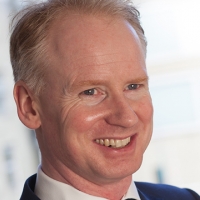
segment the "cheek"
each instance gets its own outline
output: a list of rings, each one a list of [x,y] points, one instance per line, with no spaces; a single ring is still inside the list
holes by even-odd
[[[100,110],[93,108],[95,107],[76,107],[75,109],[71,109],[68,113],[65,123],[65,126],[68,130],[79,133],[79,134],[84,132],[91,131],[97,121],[103,117],[103,112],[99,111]]]
[[[151,98],[149,98],[151,97],[147,98],[139,104],[138,109],[138,116],[141,123],[141,128],[140,141],[144,144],[140,146],[142,146],[145,148],[142,150],[145,150],[149,143],[152,135],[153,125],[153,108]]]
[[[139,103],[138,107],[138,111],[141,122],[142,121],[147,124],[150,123],[152,123],[153,117],[153,107],[152,102],[150,96],[145,98]]]

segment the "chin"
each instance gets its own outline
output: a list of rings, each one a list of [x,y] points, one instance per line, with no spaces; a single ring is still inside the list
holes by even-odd
[[[138,171],[141,166],[142,162],[142,159],[140,159],[139,163],[138,161],[133,163],[134,162],[128,163],[126,164],[128,165],[123,164],[125,165],[120,164],[122,165],[119,164],[117,168],[116,166],[115,169],[111,170],[107,170],[107,172],[110,172],[105,175],[106,176],[111,179],[115,179],[119,180],[124,179],[129,177],[131,178],[133,173],[134,174],[137,170]]]

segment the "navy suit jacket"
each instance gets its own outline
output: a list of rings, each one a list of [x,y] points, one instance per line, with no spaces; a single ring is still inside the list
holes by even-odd
[[[140,182],[135,182],[137,188],[140,196],[141,200],[200,200],[200,196],[193,191],[188,189],[181,189],[173,186],[162,184],[155,184]],[[36,174],[27,179],[25,183],[22,195],[20,199],[21,200],[41,200],[34,194],[34,190],[36,181]]]

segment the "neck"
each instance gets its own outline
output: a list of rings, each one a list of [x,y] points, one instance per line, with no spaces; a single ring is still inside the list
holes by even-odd
[[[53,179],[64,183],[70,185],[79,190],[83,192],[91,195],[100,197],[105,198],[111,200],[120,200],[126,193],[131,183],[132,179],[132,175],[122,178],[115,180],[111,180],[103,182],[103,181],[96,182],[92,182],[78,175],[69,169],[65,167],[61,167],[58,169],[51,165],[46,165],[42,162],[42,169],[44,173]]]

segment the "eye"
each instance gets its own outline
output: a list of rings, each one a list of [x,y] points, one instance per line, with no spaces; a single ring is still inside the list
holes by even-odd
[[[138,89],[140,85],[138,84],[131,84],[129,85],[128,86],[128,90],[133,90]]]
[[[105,99],[106,95],[105,91],[100,89],[101,88],[93,88],[85,90],[80,93],[79,94],[79,98],[80,98],[82,103],[86,105],[96,105],[103,101]]]
[[[96,89],[92,88],[93,89],[90,89],[83,91],[83,94],[86,95],[93,95],[97,93]]]

